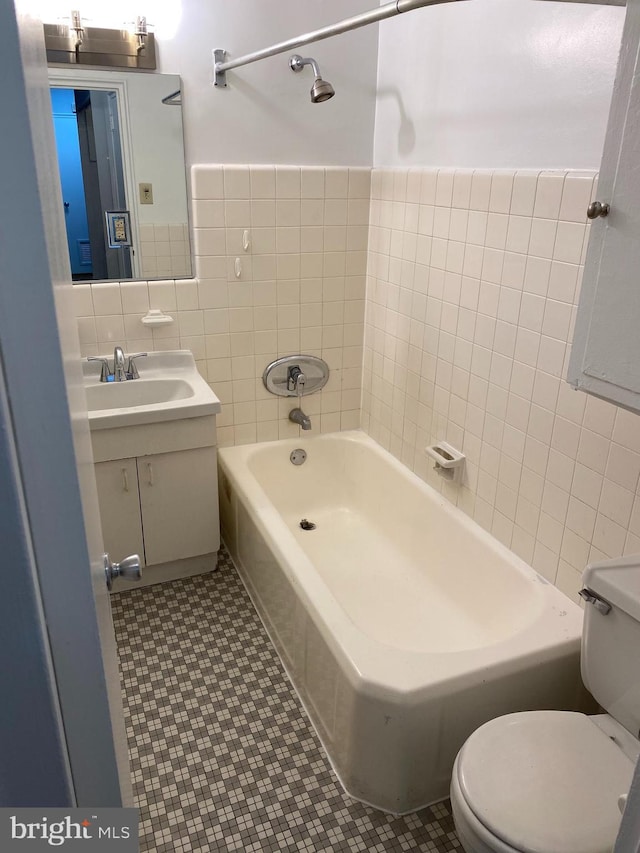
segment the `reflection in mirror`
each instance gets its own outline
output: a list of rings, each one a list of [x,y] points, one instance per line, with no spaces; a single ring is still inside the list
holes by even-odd
[[[50,68],[51,98],[72,276],[74,281],[120,280],[189,277],[191,270],[182,122],[179,96],[180,78],[174,75]]]

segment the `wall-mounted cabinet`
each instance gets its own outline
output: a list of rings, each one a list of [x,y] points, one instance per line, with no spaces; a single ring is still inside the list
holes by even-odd
[[[567,378],[575,387],[633,410],[640,411],[640,79],[640,59],[638,52],[640,41],[640,3],[630,3],[628,7],[599,180],[597,196],[600,203],[609,205],[608,215],[595,218],[592,223],[571,358]]]

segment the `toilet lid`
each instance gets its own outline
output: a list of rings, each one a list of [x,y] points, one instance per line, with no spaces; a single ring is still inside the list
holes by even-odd
[[[488,722],[471,735],[460,751],[457,768],[458,781],[467,805],[488,830],[507,844],[524,853],[611,853],[621,818],[617,803],[619,796],[629,790],[633,773],[633,763],[609,737],[585,715],[571,712],[535,711],[503,716]]]

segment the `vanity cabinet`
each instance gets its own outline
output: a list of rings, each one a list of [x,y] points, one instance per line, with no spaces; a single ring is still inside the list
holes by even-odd
[[[105,548],[114,561],[137,552],[147,566],[185,559],[216,551],[219,544],[216,519],[217,509],[216,447],[207,447],[172,453],[165,453],[99,463],[95,467]]]
[[[159,582],[215,569],[220,541],[218,502],[215,415],[92,431],[92,442],[104,545],[113,562],[137,552],[146,568],[142,578],[142,584]],[[116,580],[114,589],[126,588],[126,584]]]
[[[609,204],[609,214],[594,218],[591,227],[583,281],[567,378],[577,388],[632,410],[640,411],[640,220],[640,77],[640,4],[628,3],[620,55],[598,185],[597,199],[602,205]]]

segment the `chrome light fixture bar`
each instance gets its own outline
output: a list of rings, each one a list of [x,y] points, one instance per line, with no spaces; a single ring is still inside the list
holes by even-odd
[[[368,12],[364,12],[336,23],[287,40],[258,51],[230,60],[226,59],[226,51],[221,49],[213,50],[214,68],[214,85],[220,87],[227,87],[226,71],[258,61],[305,45],[341,34],[418,8],[450,2],[458,2],[458,0],[395,0]]]
[[[109,67],[151,70],[156,69],[155,43],[154,35],[148,31],[147,19],[143,16],[138,16],[133,31],[125,26],[119,29],[84,26],[80,11],[73,9],[67,23],[43,23],[48,64],[96,65]]]

